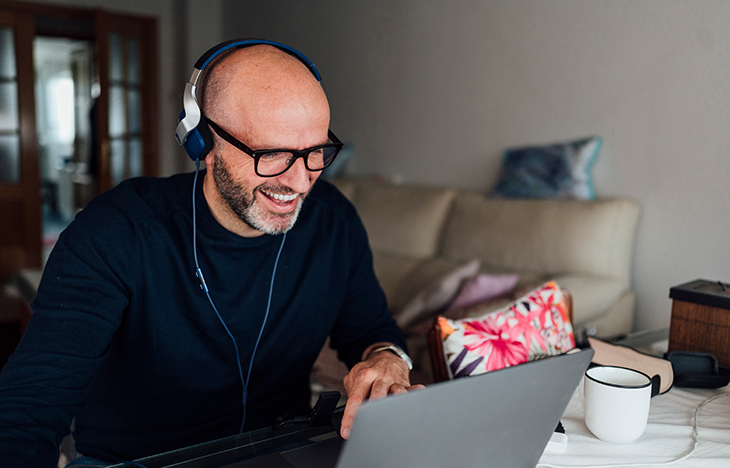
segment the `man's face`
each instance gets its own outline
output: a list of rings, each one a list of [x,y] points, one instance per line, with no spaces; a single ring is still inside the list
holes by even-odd
[[[298,217],[304,199],[309,192],[320,173],[307,174],[307,183],[300,183],[296,185],[298,189],[307,188],[305,192],[298,192],[291,187],[279,181],[280,177],[268,178],[260,178],[254,173],[253,160],[247,166],[248,171],[244,171],[244,176],[236,180],[220,152],[215,157],[212,169],[213,179],[223,199],[239,219],[255,230],[271,235],[277,235],[288,231],[293,227]],[[293,166],[289,171],[306,172],[306,168]],[[239,158],[249,158],[244,154],[240,154]],[[297,161],[296,166],[302,166],[302,161]],[[229,155],[233,152],[228,150]],[[221,144],[225,143],[219,140]],[[249,173],[247,177],[245,172]]]
[[[315,77],[298,59],[269,46],[256,46],[236,51],[225,58],[214,72],[215,99],[208,102],[207,116],[232,136],[253,150],[282,149],[302,150],[327,143],[330,112],[325,94]],[[261,177],[256,174],[254,158],[214,134],[214,149],[204,158],[209,169],[204,186],[207,200],[216,219],[229,230],[243,236],[274,235],[284,233],[293,227],[305,198],[321,173],[308,171],[300,157],[286,172],[274,177]]]

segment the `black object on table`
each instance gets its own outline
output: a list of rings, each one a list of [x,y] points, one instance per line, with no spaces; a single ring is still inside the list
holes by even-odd
[[[325,441],[329,444],[340,444],[344,441],[339,436],[339,427],[344,407],[335,408],[340,396],[339,392],[323,392],[309,415],[290,416],[281,418],[271,427],[252,431],[136,460],[132,463],[127,462],[114,465],[108,468],[125,468],[141,466],[147,468],[208,468],[229,466],[233,468],[238,466],[255,467],[259,466],[273,468],[290,465],[277,465],[277,453],[295,448]]]

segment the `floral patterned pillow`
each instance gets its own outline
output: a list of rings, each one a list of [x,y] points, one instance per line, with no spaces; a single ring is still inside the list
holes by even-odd
[[[443,317],[438,317],[444,355],[451,379],[480,374],[544,357],[564,353],[576,346],[572,325],[569,318],[566,299],[557,283],[551,281],[532,291],[503,309],[478,318],[454,320]]]

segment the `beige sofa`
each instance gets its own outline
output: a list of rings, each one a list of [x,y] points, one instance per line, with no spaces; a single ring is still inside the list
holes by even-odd
[[[630,332],[632,328],[635,298],[631,288],[631,272],[634,241],[640,210],[636,202],[623,198],[601,199],[595,201],[490,199],[481,194],[427,186],[399,185],[367,178],[346,178],[332,181],[355,206],[367,230],[374,257],[374,267],[395,317],[420,293],[437,284],[438,280],[471,260],[477,259],[481,262],[480,271],[488,273],[518,273],[520,277],[516,292],[525,292],[549,279],[570,290],[574,301],[574,324],[578,334],[586,330],[600,337],[610,337]],[[424,333],[408,335],[410,351],[420,371],[427,375],[419,377],[428,381],[430,369]],[[314,374],[333,364],[333,357],[325,349]]]

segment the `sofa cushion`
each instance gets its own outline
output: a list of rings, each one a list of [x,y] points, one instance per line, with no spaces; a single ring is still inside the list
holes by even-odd
[[[374,251],[373,256],[374,270],[377,278],[386,296],[390,310],[395,311],[399,310],[410,297],[405,297],[410,293],[404,293],[401,287],[413,273],[425,260],[408,256],[385,253]]]
[[[558,275],[553,278],[560,286],[571,292],[573,299],[573,324],[579,324],[584,323],[603,314],[606,310],[620,298],[626,289],[619,280],[608,278],[593,277],[584,275],[566,274],[568,275]]]
[[[386,295],[389,307],[396,315],[408,302],[441,279],[458,269],[464,262],[451,262],[444,259],[434,258],[423,259],[374,251],[373,256],[375,273]]]
[[[519,275],[515,274],[509,274],[497,275],[481,273],[469,279],[462,284],[458,292],[450,302],[448,310],[453,310],[492,300],[506,295],[512,292],[515,288],[519,280]]]
[[[354,200],[354,204],[366,228],[372,250],[421,258],[432,257],[436,252],[444,222],[456,192],[450,189],[397,186],[372,183],[364,183],[359,186]]]
[[[472,260],[448,272],[419,290],[395,315],[398,325],[405,330],[411,325],[434,315],[448,306],[459,291],[463,283],[476,275],[480,264],[479,260]]]
[[[508,271],[529,271],[547,274],[565,272],[581,273],[594,276],[620,279],[625,288],[629,285],[632,242],[638,220],[639,208],[635,202],[625,199],[607,199],[595,201],[555,200],[489,200],[477,194],[464,193],[456,197],[445,230],[441,255],[457,260],[464,260],[476,257],[482,260],[483,264]]]

